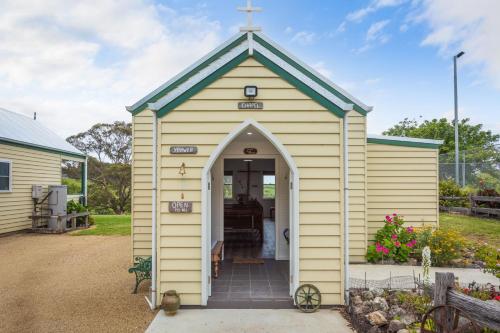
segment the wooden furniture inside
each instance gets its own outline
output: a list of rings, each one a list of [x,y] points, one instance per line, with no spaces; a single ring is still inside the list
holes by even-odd
[[[263,240],[263,206],[256,200],[252,200],[245,203],[229,204],[224,204],[224,233],[243,233],[256,234],[258,242]]]
[[[222,260],[222,256],[224,244],[223,241],[217,241],[213,247],[211,251],[211,261],[213,265],[214,273],[214,278],[218,278],[220,261]]]

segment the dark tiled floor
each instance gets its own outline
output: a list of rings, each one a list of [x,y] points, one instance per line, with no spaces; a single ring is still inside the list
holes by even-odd
[[[226,260],[222,263],[219,278],[212,281],[212,295],[209,299],[208,306],[214,308],[287,308],[291,306],[291,298],[289,295],[289,261],[278,261],[266,259],[264,264],[233,264],[231,260]]]
[[[275,257],[275,246],[276,242],[275,229],[275,224],[274,219],[266,218],[264,220],[264,236],[262,242],[255,242],[255,238],[252,234],[246,233],[237,234],[233,233],[224,235],[224,259],[231,259],[236,256],[247,258],[266,258],[270,259]]]

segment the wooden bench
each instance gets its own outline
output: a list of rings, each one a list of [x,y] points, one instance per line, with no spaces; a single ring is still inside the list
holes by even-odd
[[[136,294],[137,290],[140,283],[145,280],[151,279],[152,261],[152,257],[143,258],[141,257],[137,257],[133,267],[129,268],[129,273],[135,273],[136,277],[136,284],[133,292],[131,293]]]
[[[219,267],[220,262],[222,259],[222,254],[224,245],[223,241],[217,241],[213,247],[211,251],[211,262],[213,263],[214,267],[214,277],[218,279]]]

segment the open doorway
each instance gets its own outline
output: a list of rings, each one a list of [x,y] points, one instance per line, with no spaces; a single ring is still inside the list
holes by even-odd
[[[290,276],[290,170],[286,162],[273,145],[256,130],[250,127],[232,141],[215,162],[210,172],[211,176],[211,250],[217,249],[217,244],[221,245],[220,262],[212,263],[211,287],[209,291],[208,306],[214,308],[280,308],[292,306]],[[249,149],[256,154],[245,154]]]

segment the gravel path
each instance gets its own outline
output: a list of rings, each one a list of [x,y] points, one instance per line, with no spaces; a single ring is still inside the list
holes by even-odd
[[[59,235],[19,234],[0,238],[0,332],[144,332],[156,313],[149,311],[144,298],[149,287],[147,282],[143,283],[137,295],[132,295],[131,291],[134,285],[134,276],[126,271],[130,265],[131,242],[129,237],[115,236],[81,236]]]

